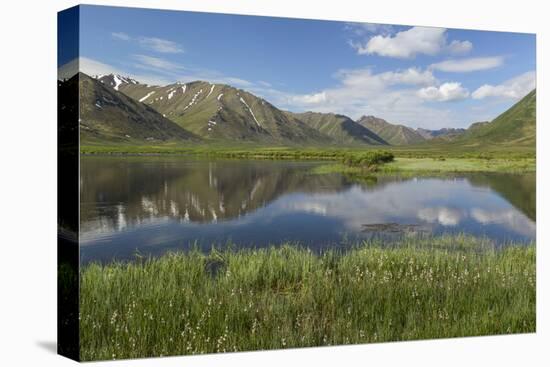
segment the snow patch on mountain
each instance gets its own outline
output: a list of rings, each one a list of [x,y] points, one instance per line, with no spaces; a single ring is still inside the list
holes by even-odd
[[[252,110],[246,102],[242,97],[240,97],[240,101],[244,104],[249,111],[257,125],[260,127],[261,127],[261,125],[256,118]]]
[[[149,93],[140,99],[139,102],[143,102],[144,101],[148,98],[153,94],[156,92],[154,91],[153,91]]]
[[[115,84],[113,88],[118,91],[119,90],[119,86],[123,83],[123,80],[120,79],[119,76],[115,75],[113,75],[113,81]]]
[[[214,83],[211,87],[210,91],[209,92],[206,97],[207,98],[211,95],[215,87],[215,85]]]
[[[189,104],[183,109],[186,110],[194,105],[199,95],[202,94],[203,90],[204,89],[200,89],[193,97]]]

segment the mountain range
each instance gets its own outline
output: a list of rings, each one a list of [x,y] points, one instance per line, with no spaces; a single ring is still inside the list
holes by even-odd
[[[325,144],[333,142],[330,138],[297,118],[292,114],[281,111],[265,100],[243,90],[223,84],[213,84],[203,81],[198,81],[187,83],[176,83],[164,86],[153,86],[139,83],[112,75],[107,75],[97,79],[99,83],[106,85],[153,109],[188,131],[205,139],[231,141],[250,141],[264,143],[281,144],[290,143]]]
[[[421,128],[417,128],[415,131],[420,135],[426,140],[429,140],[437,138],[447,140],[451,140],[459,136],[464,133],[468,129],[460,128],[443,128],[435,130],[430,130]]]
[[[213,84],[206,81],[180,82],[162,86],[143,84],[131,78],[113,74],[91,77],[83,73],[79,73],[68,80],[60,81],[60,85],[78,80],[80,91],[80,123],[81,139],[85,142],[117,142],[192,141],[251,142],[278,145],[319,145],[350,146],[373,145],[407,145],[431,142],[478,146],[488,141],[499,144],[511,142],[523,145],[534,144],[535,136],[535,113],[536,93],[535,89],[522,100],[491,122],[476,122],[467,129],[446,128],[437,130],[416,129],[400,124],[394,124],[374,116],[363,116],[356,121],[347,116],[339,114],[311,112],[297,113],[281,110],[264,99],[246,91],[224,84]]]

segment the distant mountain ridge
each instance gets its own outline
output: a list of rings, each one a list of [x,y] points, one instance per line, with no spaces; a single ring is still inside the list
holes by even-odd
[[[306,112],[304,113],[289,113],[313,128],[330,137],[340,144],[359,144],[382,145],[389,144],[382,138],[370,129],[354,121],[350,118],[344,115],[329,113]]]
[[[225,141],[247,141],[280,144],[353,144],[386,145],[385,141],[372,131],[358,124],[347,116],[331,114],[307,113],[294,113],[280,110],[267,101],[248,92],[225,84],[215,84],[204,81],[197,81],[185,83],[179,82],[164,86],[157,86],[142,84],[130,78],[110,74],[98,77],[99,82],[116,90],[139,102],[146,104],[164,116],[190,132],[206,139]]]
[[[363,116],[357,120],[359,124],[369,129],[378,135],[390,144],[393,145],[404,145],[420,143],[426,140],[423,136],[413,129],[404,125],[392,124],[383,119],[372,116]]]
[[[439,138],[447,140],[450,140],[464,133],[467,130],[463,128],[445,128],[434,130],[425,129],[421,128],[416,128],[416,132],[420,135],[426,140],[430,140],[435,138]]]

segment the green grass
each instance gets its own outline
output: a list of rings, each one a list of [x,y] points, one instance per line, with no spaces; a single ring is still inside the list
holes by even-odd
[[[145,146],[137,145],[81,145],[81,154],[109,154],[140,155],[163,154],[201,156],[215,158],[244,159],[297,160],[314,160],[339,161],[338,166],[328,169],[335,173],[344,166],[350,166],[355,173],[360,173],[364,171],[361,162],[381,153],[394,157],[393,162],[389,159],[378,160],[374,165],[367,165],[370,171],[377,170],[385,172],[528,172],[536,171],[536,164],[535,154],[532,149],[516,148],[488,147],[487,151],[473,151],[456,147],[446,150],[439,146],[422,146],[384,147],[382,152],[380,147],[298,147],[281,146],[265,147],[252,144],[241,144],[237,146],[231,146],[218,143],[205,145],[190,144],[185,146],[178,143]]]
[[[166,144],[144,146],[140,145],[82,145],[80,149],[82,154],[119,154],[138,155],[159,154],[194,155],[214,157],[233,158],[260,159],[308,159],[341,160],[345,157],[359,155],[369,154],[380,149],[362,149],[327,147],[323,148],[315,147],[308,147],[304,148],[283,146],[278,146],[266,147],[253,144],[241,144],[236,146],[218,145],[214,144],[210,145],[201,145],[193,144],[185,145],[164,143]]]
[[[384,165],[379,169],[383,172],[404,172],[408,171],[423,172],[534,172],[536,169],[536,163],[535,159],[528,158],[518,159],[505,159],[501,158],[491,159],[467,158],[399,158],[392,162]]]
[[[266,146],[255,143],[241,143],[236,146],[221,142],[211,141],[202,144],[194,143],[183,144],[176,142],[169,142],[152,145],[93,143],[88,141],[81,144],[81,154],[105,154],[109,153],[116,154],[226,154],[237,153],[242,155],[283,156],[290,156],[298,154],[321,155],[335,155],[340,156],[347,153],[361,153],[381,149],[392,152],[396,157],[417,158],[436,158],[440,157],[451,158],[478,158],[482,159],[499,158],[515,159],[520,158],[535,158],[535,147],[493,145],[487,144],[483,150],[454,145],[434,144],[409,145],[405,146],[363,146],[354,145],[346,147],[342,146],[282,146]]]
[[[317,174],[340,173],[347,175],[352,175],[356,177],[377,175],[384,174],[397,174],[404,176],[411,174],[416,176],[424,174],[428,175],[475,172],[494,172],[521,173],[536,172],[536,160],[529,158],[504,159],[502,158],[490,159],[468,158],[450,158],[446,159],[438,158],[396,158],[390,162],[382,164],[378,164],[372,169],[365,169],[365,167],[351,166],[340,163],[330,163],[321,165],[313,168],[310,173]]]
[[[445,236],[422,238],[406,238],[386,248],[375,242],[361,244],[348,251],[332,250],[319,254],[291,245],[251,250],[213,250],[208,255],[197,251],[173,253],[154,259],[139,259],[131,263],[91,264],[81,269],[80,292],[80,325],[81,359],[86,360],[111,359],[298,347],[528,332],[535,332],[535,245],[513,245],[498,251],[483,240],[464,236]]]

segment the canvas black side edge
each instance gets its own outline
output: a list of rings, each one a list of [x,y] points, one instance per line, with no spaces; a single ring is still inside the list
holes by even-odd
[[[78,73],[71,77],[64,75],[58,75],[57,85],[58,107],[57,178],[57,206],[58,210],[57,219],[58,224],[57,249],[57,353],[73,360],[80,361],[79,322],[79,121],[79,102]],[[78,72],[79,38],[79,20],[80,14],[79,5],[62,11],[58,13],[58,67],[65,64],[67,60],[74,60],[75,71]]]

